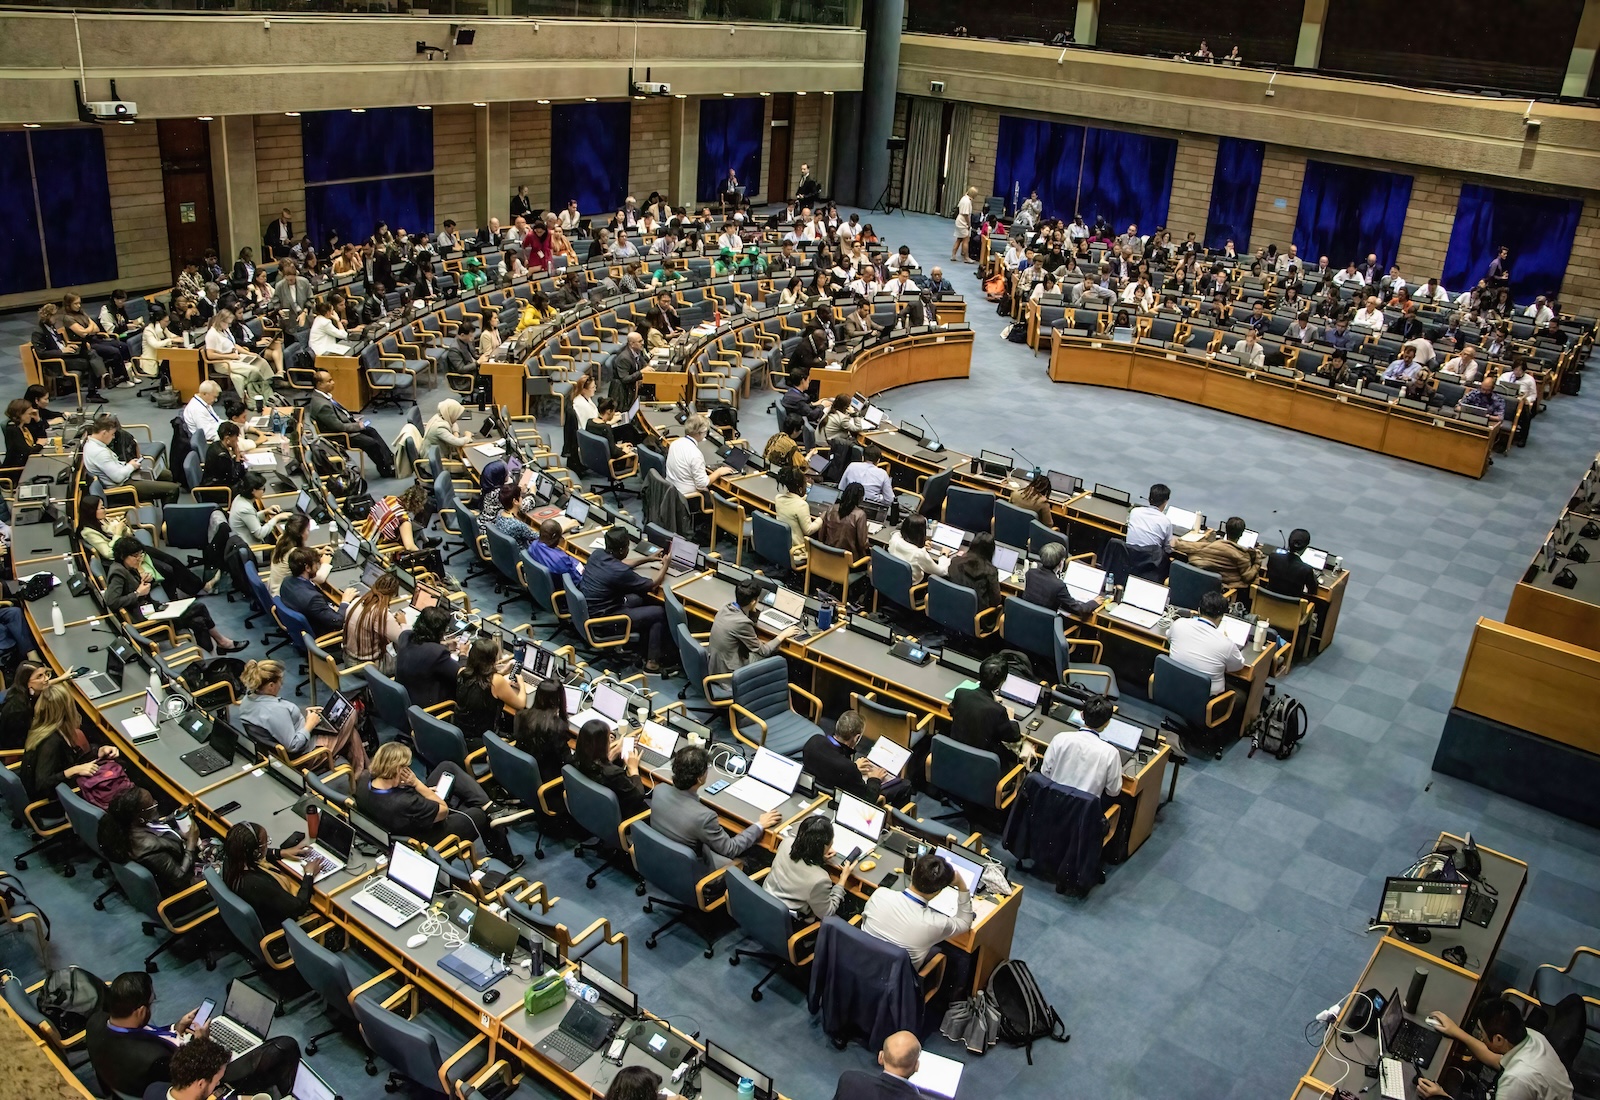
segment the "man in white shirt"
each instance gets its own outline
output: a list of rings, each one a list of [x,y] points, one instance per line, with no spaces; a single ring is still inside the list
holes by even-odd
[[[1547,326],[1551,318],[1555,316],[1547,303],[1547,299],[1543,296],[1538,296],[1533,304],[1527,307],[1523,312],[1523,317],[1532,319],[1535,328],[1542,328]]]
[[[1437,352],[1432,342],[1425,336],[1419,336],[1408,342],[1414,349],[1416,360],[1430,371],[1436,369]]]
[[[1220,591],[1210,591],[1201,597],[1196,615],[1173,621],[1168,634],[1169,656],[1177,663],[1209,677],[1213,696],[1225,691],[1225,674],[1243,669],[1241,649],[1222,631],[1221,622],[1228,609],[1228,600]]]
[[[560,212],[558,221],[563,232],[569,235],[575,235],[578,231],[581,220],[581,216],[576,199],[571,199],[564,210]]]
[[[1450,296],[1439,283],[1437,277],[1430,277],[1423,285],[1417,288],[1414,298],[1424,303],[1432,303],[1445,304],[1449,302]]]
[[[1366,285],[1366,280],[1357,269],[1356,264],[1352,261],[1347,267],[1333,276],[1333,281],[1335,285],[1341,288],[1348,284],[1360,287]]]
[[[1232,354],[1239,359],[1241,365],[1256,368],[1264,366],[1264,350],[1256,331],[1252,328],[1245,333],[1243,338],[1236,343],[1232,350]]]
[[[109,445],[121,426],[117,417],[109,415],[99,415],[93,422],[83,445],[84,470],[91,476],[97,478],[107,487],[132,486],[138,501],[161,500],[165,503],[177,503],[181,489],[178,484],[168,481],[158,481],[148,476],[135,478],[134,474],[142,470],[147,476],[152,470],[138,459],[128,462],[119,459]]]
[[[1476,350],[1474,345],[1469,344],[1462,347],[1458,355],[1449,359],[1444,365],[1445,372],[1459,375],[1459,381],[1463,384],[1470,384],[1478,378],[1479,366],[1475,360]]]
[[[894,277],[889,280],[881,289],[881,291],[898,297],[918,295],[920,288],[910,279],[910,268],[902,267],[894,273]]]
[[[1122,761],[1120,751],[1097,736],[1113,716],[1113,703],[1104,696],[1095,696],[1086,702],[1082,711],[1083,729],[1065,729],[1052,739],[1045,753],[1041,769],[1046,778],[1058,784],[1107,798],[1115,797],[1122,789]]]
[[[890,256],[885,266],[890,273],[898,272],[903,269],[920,269],[919,265],[912,255],[908,246],[901,244],[895,254]]]
[[[215,441],[221,418],[214,406],[220,395],[220,384],[209,379],[200,383],[195,394],[185,406],[183,418],[191,433],[202,433],[207,444]]]
[[[862,231],[858,214],[852,214],[846,222],[840,224],[837,231],[840,238],[846,241],[854,240]]]
[[[1089,229],[1083,221],[1081,214],[1075,214],[1073,220],[1067,227],[1067,235],[1074,251],[1080,251],[1081,243],[1087,240],[1089,233]]]
[[[1135,507],[1130,511],[1125,538],[1126,545],[1131,548],[1157,546],[1165,553],[1170,554],[1172,549],[1173,525],[1166,513],[1170,498],[1170,488],[1162,482],[1151,486],[1147,495],[1148,504]]]
[[[1524,409],[1525,415],[1539,396],[1539,382],[1527,371],[1525,362],[1518,358],[1511,367],[1497,378],[1497,384],[1517,386],[1519,395],[1525,403]]]
[[[462,246],[460,237],[456,230],[456,222],[452,219],[446,219],[443,224],[443,229],[436,237],[435,245],[440,253],[460,250]]]
[[[1574,1093],[1570,1077],[1553,1047],[1541,1033],[1527,1027],[1518,1003],[1507,997],[1495,997],[1477,1009],[1478,1030],[1485,1038],[1480,1039],[1454,1023],[1452,1019],[1436,1010],[1430,1014],[1438,1021],[1438,1031],[1444,1038],[1463,1044],[1473,1058],[1484,1066],[1501,1071],[1493,1089],[1496,1100],[1572,1100]],[[1425,1100],[1452,1095],[1431,1080],[1419,1077],[1416,1082],[1417,1095]]]
[[[1278,275],[1286,275],[1291,266],[1299,266],[1299,260],[1296,245],[1290,244],[1286,252],[1279,253],[1275,262],[1275,270]]]
[[[1362,328],[1379,333],[1384,332],[1387,321],[1376,297],[1368,297],[1362,307],[1356,311],[1352,319],[1352,327]]]
[[[877,889],[868,897],[860,928],[869,934],[902,947],[907,951],[914,966],[920,969],[933,948],[948,938],[969,931],[976,919],[971,897],[965,884],[954,872],[952,867],[936,854],[930,853],[917,858],[913,866],[909,888],[903,890]],[[957,892],[956,912],[948,917],[933,910],[928,903],[943,890],[952,885]]]
[[[732,469],[724,465],[708,473],[706,461],[700,446],[708,434],[710,423],[705,414],[694,414],[685,424],[685,435],[675,440],[669,445],[666,456],[666,479],[685,497],[707,490],[710,481],[730,474]]]
[[[893,486],[888,473],[876,464],[881,457],[881,450],[869,442],[863,449],[863,459],[847,466],[839,481],[839,488],[841,492],[851,484],[862,484],[864,491],[864,500],[869,503],[886,506],[893,502],[894,496]]]
[[[743,250],[743,240],[737,229],[732,222],[726,222],[721,233],[718,238],[718,249],[728,249],[736,254]]]

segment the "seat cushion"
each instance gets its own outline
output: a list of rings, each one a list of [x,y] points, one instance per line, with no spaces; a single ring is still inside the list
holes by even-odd
[[[815,724],[796,712],[790,711],[767,720],[767,730],[765,747],[774,752],[787,756],[798,754],[811,737],[823,731]]]

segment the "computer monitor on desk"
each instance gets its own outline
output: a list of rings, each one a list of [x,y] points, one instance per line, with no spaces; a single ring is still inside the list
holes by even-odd
[[[1379,910],[1373,924],[1389,925],[1397,937],[1411,943],[1424,943],[1430,941],[1432,928],[1455,929],[1462,925],[1471,885],[1464,881],[1449,881],[1389,876],[1385,881]]]

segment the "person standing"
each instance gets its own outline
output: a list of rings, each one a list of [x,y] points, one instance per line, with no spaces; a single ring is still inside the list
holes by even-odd
[[[969,187],[967,191],[958,201],[954,226],[954,243],[950,259],[964,263],[974,262],[969,258],[969,242],[971,234],[971,222],[974,200],[978,195],[978,190],[974,187]]]

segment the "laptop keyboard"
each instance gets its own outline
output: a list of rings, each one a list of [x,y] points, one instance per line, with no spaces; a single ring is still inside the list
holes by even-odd
[[[546,1038],[540,1045],[547,1046],[550,1051],[558,1055],[575,1066],[579,1065],[588,1058],[593,1051],[587,1044],[558,1029]]]
[[[227,1025],[227,1020],[219,1019],[214,1021],[208,1031],[209,1037],[231,1052],[236,1054],[245,1052],[253,1048],[255,1040],[241,1031]]]
[[[186,762],[198,772],[216,771],[226,767],[228,762],[218,753],[208,746],[193,751],[185,756]]]
[[[422,907],[415,899],[407,896],[385,882],[380,882],[368,887],[365,892],[373,899],[401,913],[411,916],[421,911]]]

